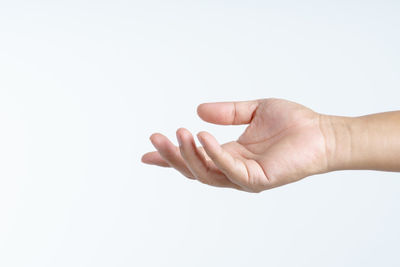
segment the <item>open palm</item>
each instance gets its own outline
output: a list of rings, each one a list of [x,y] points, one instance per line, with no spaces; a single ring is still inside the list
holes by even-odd
[[[191,133],[183,128],[177,130],[177,138],[180,145],[177,147],[163,135],[158,133],[154,134],[150,138],[157,151],[146,153],[141,160],[146,163],[166,167],[173,167],[189,178],[195,179],[212,186],[229,187],[252,192],[259,192],[274,187],[293,182],[310,175],[325,172],[328,167],[325,138],[321,126],[322,115],[296,103],[280,99],[263,99],[252,101],[212,103],[203,104],[198,107],[198,115],[207,122],[224,125],[230,125],[249,124],[244,133],[235,141],[220,145],[212,135],[206,132],[200,132],[197,136],[203,147],[197,147]]]

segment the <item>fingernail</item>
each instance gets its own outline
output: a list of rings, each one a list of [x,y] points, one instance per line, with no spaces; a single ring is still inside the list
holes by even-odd
[[[203,140],[201,136],[198,134],[197,133],[197,137],[202,146],[204,146]]]
[[[182,141],[179,135],[177,133],[177,140],[179,144],[179,146],[182,146]]]

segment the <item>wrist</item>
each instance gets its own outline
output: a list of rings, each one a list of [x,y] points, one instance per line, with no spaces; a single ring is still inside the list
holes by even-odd
[[[324,115],[320,114],[320,125],[321,131],[324,136],[325,140],[325,144],[326,160],[327,164],[326,168],[326,172],[334,171],[339,170],[351,169],[353,163],[355,150],[354,133],[356,130],[356,118],[337,116]]]

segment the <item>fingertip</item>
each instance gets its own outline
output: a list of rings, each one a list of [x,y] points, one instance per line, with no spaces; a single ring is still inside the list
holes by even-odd
[[[185,129],[183,128],[179,128],[178,130],[177,128],[176,135],[176,136],[179,146],[182,146],[182,135]]]
[[[162,134],[158,133],[154,133],[149,137],[151,138],[149,138],[151,142],[154,142],[159,140],[162,136]]]
[[[166,147],[164,146],[168,144],[168,138],[163,135],[164,134],[159,133],[155,133],[150,136],[150,140],[154,147],[158,149],[157,150],[162,147]]]
[[[205,139],[208,137],[206,136],[210,134],[209,133],[205,131],[200,131],[202,132],[197,133],[197,135],[196,135],[200,143],[204,146],[205,142]]]
[[[207,132],[204,131],[200,132],[199,132],[197,136],[204,149],[205,149],[207,154],[212,153],[212,154],[221,152],[220,151],[220,145],[219,143],[214,136]]]
[[[176,133],[176,134],[178,141],[183,141],[193,139],[191,132],[185,128],[179,128]]]
[[[209,133],[205,131],[201,131],[197,133],[197,136],[203,136]]]
[[[146,154],[142,155],[141,160],[141,162],[146,164],[150,164],[149,160],[149,156],[150,152],[147,152],[149,153],[144,153]]]
[[[179,135],[183,134],[186,130],[187,131],[185,128],[181,127],[177,129],[176,134]]]
[[[150,165],[156,165],[162,167],[170,167],[170,165],[165,160],[159,153],[158,151],[151,151],[153,152],[148,152],[143,155],[142,154],[141,161],[144,163]]]
[[[218,123],[218,120],[215,119],[215,111],[216,113],[215,107],[220,103],[203,103],[197,106],[197,113],[200,118],[205,121],[211,123]]]
[[[197,107],[196,111],[198,115],[200,115],[202,107],[203,104],[199,104]]]
[[[201,131],[196,135],[199,137],[203,139],[204,140],[216,140],[216,138],[210,133],[206,131]]]
[[[207,103],[201,103],[203,104],[199,104],[197,108],[197,113],[201,118],[204,111],[206,104]]]

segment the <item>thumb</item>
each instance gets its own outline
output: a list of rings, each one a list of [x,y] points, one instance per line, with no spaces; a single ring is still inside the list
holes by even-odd
[[[197,112],[201,119],[208,122],[216,124],[225,125],[233,125],[248,124],[250,123],[257,108],[259,104],[259,100],[254,100],[252,101],[228,102],[222,102],[208,103],[200,104],[197,109]]]

